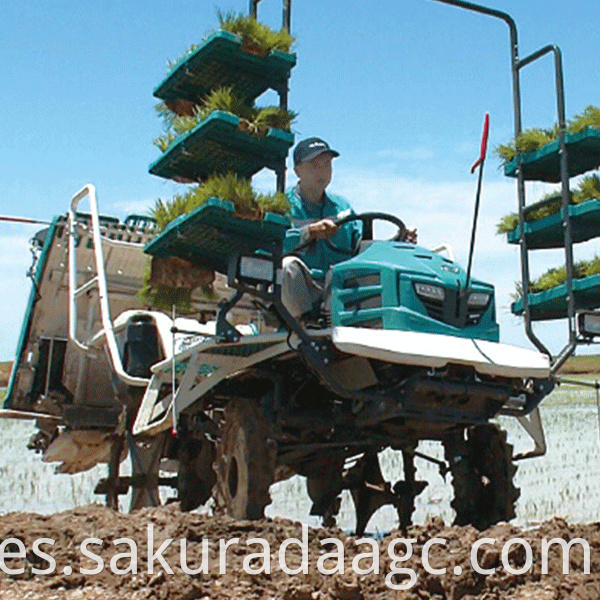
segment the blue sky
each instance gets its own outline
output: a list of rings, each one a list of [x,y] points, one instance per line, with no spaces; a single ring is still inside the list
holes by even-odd
[[[290,83],[290,107],[300,113],[295,126],[296,139],[319,134],[340,151],[331,190],[345,195],[357,211],[373,209],[391,211],[419,229],[420,242],[427,247],[449,241],[459,261],[466,263],[476,179],[468,169],[477,156],[484,112],[491,114],[490,149],[512,138],[513,124],[507,27],[503,22],[429,0],[388,2],[292,0],[292,26],[299,58]],[[182,0],[176,3],[152,0],[85,2],[81,0],[4,0],[0,26],[0,112],[4,115],[0,148],[0,214],[49,219],[66,211],[70,197],[88,181],[96,185],[102,212],[123,217],[130,212],[145,212],[157,198],[171,198],[179,186],[148,174],[147,167],[159,155],[151,140],[161,134],[161,124],[154,112],[152,90],[166,74],[166,65],[217,25],[216,2]],[[563,51],[567,112],[570,117],[590,104],[600,105],[598,82],[600,55],[597,44],[600,16],[596,1],[572,0],[568,5],[557,0],[490,0],[491,7],[511,13],[518,25],[521,57],[549,43],[557,43]],[[499,217],[516,209],[515,183],[502,176],[495,156],[487,156],[474,274],[495,284],[503,341],[526,345],[520,321],[509,314],[510,293],[519,274],[517,251],[494,233]],[[27,240],[38,228],[0,223],[0,287],[4,317],[0,340],[0,360],[12,359],[30,286],[24,275],[30,263]],[[547,57],[523,73],[524,127],[551,125],[556,118],[552,60]],[[258,17],[274,27],[281,24],[281,3],[277,0],[262,0]],[[537,329],[553,350],[561,349],[567,328],[555,324]],[[561,253],[545,252],[533,257],[533,274],[561,262]],[[221,10],[247,11],[248,0],[230,0],[217,3]],[[591,257],[597,249],[592,241],[577,250],[576,258]],[[528,187],[530,201],[547,191],[539,183]],[[260,174],[256,183],[267,188],[273,185],[271,176]]]

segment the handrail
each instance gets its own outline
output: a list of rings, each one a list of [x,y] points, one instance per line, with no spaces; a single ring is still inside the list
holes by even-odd
[[[149,379],[131,376],[125,372],[118,348],[109,306],[104,259],[100,229],[95,186],[91,184],[87,184],[73,196],[68,213],[68,256],[69,278],[69,339],[81,350],[88,353],[90,346],[77,338],[77,298],[84,292],[97,285],[102,327],[105,333],[108,355],[115,373],[120,380],[129,385],[136,386],[147,386]],[[96,269],[96,277],[77,288],[77,263],[75,242],[76,234],[76,215],[78,204],[84,197],[89,197],[92,237]]]
[[[560,175],[561,185],[561,201],[562,207],[567,293],[567,316],[569,337],[566,345],[552,364],[552,373],[556,374],[562,365],[574,351],[577,345],[575,318],[575,302],[573,288],[573,263],[572,230],[569,211],[569,190],[568,155],[565,142],[566,118],[562,56],[559,46],[553,45],[548,45],[515,63],[514,69],[519,70],[548,54],[552,53],[554,57],[556,97],[559,134]],[[526,330],[531,340],[531,320],[529,314],[529,275],[527,262],[527,278],[524,269],[522,277]],[[524,217],[525,207],[524,189],[519,196],[519,219],[521,238],[521,246],[527,253]],[[518,173],[519,177],[523,177],[522,171]],[[526,256],[523,260],[527,261]]]
[[[567,275],[567,314],[569,334],[568,342],[552,366],[552,372],[556,373],[562,364],[573,352],[577,345],[575,322],[575,303],[572,285],[573,267],[572,232],[568,207],[568,158],[564,135],[566,127],[564,84],[561,50],[555,45],[548,45],[522,59],[519,59],[517,30],[515,21],[506,13],[462,0],[434,0],[442,3],[459,7],[502,19],[508,25],[510,32],[510,41],[515,139],[522,133],[520,80],[520,70],[548,53],[554,53],[556,97],[559,128],[560,160],[560,176],[562,188],[562,197],[565,255]],[[528,251],[525,232],[525,186],[520,154],[517,154],[517,186],[519,222],[521,235],[520,244],[520,255],[523,292],[525,330],[528,338],[539,350],[552,358],[551,353],[536,335],[533,330],[529,302],[529,266]]]
[[[284,192],[286,184],[286,175],[285,160],[283,161],[278,161],[268,167],[272,169],[276,175],[276,188],[278,192]],[[287,111],[288,105],[288,96],[289,92],[288,83],[285,79],[274,88],[279,96],[279,107]],[[291,0],[282,0],[282,28],[289,33],[291,32]],[[258,5],[262,0],[249,0],[249,14],[253,19],[258,19]]]
[[[291,30],[291,0],[283,0],[282,22],[283,28],[290,32]],[[249,13],[252,18],[257,19],[258,5],[261,0],[250,0],[249,5]]]

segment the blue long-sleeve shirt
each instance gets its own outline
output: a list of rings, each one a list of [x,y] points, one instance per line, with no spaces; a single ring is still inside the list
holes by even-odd
[[[286,192],[290,207],[288,215],[293,225],[287,232],[284,242],[284,253],[292,252],[307,239],[307,225],[324,218],[341,218],[355,213],[346,200],[339,196],[327,193],[323,201],[318,204],[303,202],[299,195],[297,187],[293,187]],[[324,274],[333,265],[349,258],[347,254],[337,252],[327,246],[323,239],[317,239],[306,247],[300,250],[298,254],[309,268],[319,270]],[[349,251],[354,250],[361,236],[361,225],[359,221],[352,221],[340,227],[338,231],[330,240],[332,244],[339,248]]]

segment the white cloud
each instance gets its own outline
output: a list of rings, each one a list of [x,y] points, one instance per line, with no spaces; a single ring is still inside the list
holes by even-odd
[[[129,200],[128,201],[114,202],[105,207],[100,207],[99,209],[101,214],[110,214],[123,219],[130,215],[149,215],[149,212],[156,202],[157,198],[151,199]],[[169,199],[175,194],[173,194],[163,196],[164,199]]]
[[[419,162],[432,160],[435,156],[434,152],[429,147],[421,146],[406,150],[390,149],[382,150],[377,152],[376,155],[381,158],[403,161],[417,161]]]

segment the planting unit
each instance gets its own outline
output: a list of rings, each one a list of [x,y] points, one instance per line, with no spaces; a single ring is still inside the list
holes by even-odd
[[[170,73],[154,90],[154,96],[175,107],[181,104],[182,99],[196,105],[212,90],[224,86],[233,86],[240,97],[250,103],[268,89],[280,90],[285,93],[291,72],[296,62],[296,55],[275,50],[263,56],[253,54],[245,50],[241,37],[222,30],[214,33],[189,55],[179,60]]]
[[[267,212],[261,220],[250,220],[237,217],[234,203],[216,198],[211,198],[188,214],[180,217],[171,222],[162,233],[147,244],[144,251],[149,254],[160,257],[177,256],[204,267],[227,273],[229,259],[232,255],[250,253],[257,251],[270,252],[275,244],[282,242],[290,223],[287,217]]]
[[[590,170],[597,169],[600,165],[600,130],[594,127],[588,127],[577,133],[564,132],[564,144],[568,153],[568,164],[567,171],[570,178],[584,173]],[[561,141],[557,139],[532,152],[520,154],[520,166],[524,180],[549,182],[553,183],[561,182],[561,164],[560,151]],[[504,166],[505,175],[512,177],[517,177],[518,162],[516,157]]]
[[[549,320],[569,317],[573,318],[575,311],[600,308],[600,276],[594,275],[575,279],[573,273],[572,244],[582,242],[600,236],[600,200],[592,199],[575,205],[563,202],[558,213],[530,222],[523,221],[523,237],[521,233],[521,223],[507,235],[509,243],[520,243],[527,250],[554,248],[564,248],[567,255],[566,263],[567,281],[555,287],[534,293],[528,293],[510,305],[513,314],[524,315],[527,306],[528,318],[532,321]],[[533,152],[520,155],[505,166],[505,174],[514,177],[517,173],[517,161],[520,160],[524,180],[561,181],[561,171],[563,180],[562,198],[569,198],[569,177],[581,175],[591,168],[596,169],[600,163],[600,130],[589,127],[577,134],[564,133],[564,168],[561,162],[561,140],[556,140]],[[573,350],[578,341],[573,322],[570,328],[570,343],[565,347]],[[527,211],[536,210],[556,199],[550,199],[529,206],[522,211],[525,218]],[[589,336],[585,335],[580,341],[589,342]]]
[[[527,247],[531,249],[547,249],[564,247],[564,217],[561,211],[538,220],[525,222],[525,235]],[[600,229],[600,201],[596,199],[591,199],[578,204],[569,204],[568,209],[569,217],[572,229],[572,239],[574,243],[583,242],[598,236]],[[518,226],[507,234],[507,241],[512,244],[519,244],[521,239],[520,226]],[[540,208],[549,201],[543,201],[528,206],[526,210],[532,210]],[[552,198],[551,202],[556,201]]]
[[[247,50],[241,37],[226,31],[218,31],[212,35],[188,56],[181,59],[166,78],[154,89],[154,95],[163,100],[169,109],[178,114],[193,114],[194,108],[211,91],[224,86],[230,87],[235,94],[250,104],[266,90],[272,89],[278,93],[281,108],[287,109],[288,81],[296,59],[296,55],[275,50],[263,55],[257,55]],[[150,167],[150,173],[166,178],[187,182],[201,181],[211,175],[232,172],[243,178],[249,178],[263,168],[269,168],[277,174],[279,190],[283,191],[285,178],[285,160],[289,149],[293,144],[293,135],[271,127],[264,136],[251,135],[245,131],[237,116],[217,110],[201,121],[190,131],[178,137]]]

